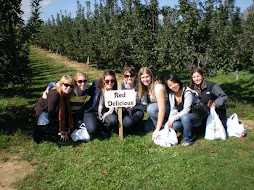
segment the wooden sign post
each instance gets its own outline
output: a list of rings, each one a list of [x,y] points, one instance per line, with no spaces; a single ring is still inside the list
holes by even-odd
[[[118,107],[118,114],[119,128],[119,139],[122,140],[123,140],[123,122],[122,118],[123,120],[122,115],[122,107]],[[122,90],[121,86],[121,82],[119,80],[118,84],[118,88],[116,89],[121,90]]]
[[[121,90],[121,84],[119,81],[118,86],[118,90],[114,90],[106,91],[105,94],[105,106],[108,108],[113,107],[117,107],[118,109],[119,130],[119,136],[120,140],[123,140],[123,131],[122,112],[122,107],[132,107],[136,105],[136,94],[135,90]]]

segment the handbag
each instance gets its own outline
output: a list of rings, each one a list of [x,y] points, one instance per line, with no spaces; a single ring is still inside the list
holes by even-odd
[[[201,98],[195,94],[194,94],[192,107],[191,108],[192,113],[196,118],[201,119],[205,118],[209,113],[209,109],[206,105],[206,104],[202,102]]]
[[[178,141],[177,136],[175,130],[171,128],[169,130],[167,127],[163,127],[165,128],[161,130],[157,133],[157,135],[153,141],[154,141],[154,143],[160,146],[167,147],[172,147],[170,146],[174,145],[178,144]]]
[[[228,136],[232,136],[240,138],[245,137],[247,132],[246,133],[246,129],[244,129],[244,127],[243,123],[240,123],[238,119],[238,117],[236,113],[232,114],[229,118],[227,118],[226,124],[227,128],[227,132]]]
[[[206,124],[205,137],[203,138],[210,140],[215,140],[219,139],[226,140],[226,132],[222,123],[219,117],[216,112],[213,108],[211,108],[207,120]]]
[[[86,128],[84,123],[83,123],[78,127],[81,129],[78,129],[74,130],[74,131],[71,135],[72,140],[75,142],[79,140],[88,142],[89,140],[90,142],[90,136]]]

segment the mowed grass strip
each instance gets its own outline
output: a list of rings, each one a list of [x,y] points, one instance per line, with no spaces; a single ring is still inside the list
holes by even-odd
[[[195,134],[195,142],[193,146],[189,147],[181,147],[182,140],[180,139],[179,145],[168,148],[159,147],[152,143],[151,138],[151,133],[146,134],[142,133],[135,135],[125,135],[124,141],[120,141],[117,133],[113,133],[112,137],[96,139],[88,143],[60,142],[45,142],[38,144],[33,142],[30,134],[22,128],[19,128],[11,135],[1,132],[0,139],[0,151],[13,155],[19,155],[21,160],[25,160],[37,166],[37,170],[15,183],[15,189],[130,189],[238,189],[253,189],[254,185],[254,157],[254,134],[253,130],[248,130],[248,134],[246,138],[241,139],[232,137],[225,141],[212,141],[204,140],[200,134]],[[25,86],[25,90],[16,97],[23,99],[21,105],[29,110],[34,104],[40,96],[46,85],[53,80],[57,80],[64,74],[74,75],[76,71],[67,68],[58,63],[51,58],[47,58],[38,51],[31,49],[31,53],[30,57],[34,75],[31,82]],[[10,99],[14,97],[9,97],[2,95],[3,100],[9,101],[9,106],[15,106]],[[1,156],[1,161],[8,161],[7,156]],[[245,103],[246,107],[250,104]],[[6,114],[10,114],[7,110]]]

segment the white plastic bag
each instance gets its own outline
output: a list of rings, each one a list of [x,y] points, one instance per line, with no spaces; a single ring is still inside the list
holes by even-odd
[[[232,114],[229,118],[227,118],[226,126],[227,124],[227,132],[228,136],[234,136],[240,138],[244,137],[246,134],[246,129],[245,131],[244,126],[243,124],[239,122],[238,117],[236,113]]]
[[[203,138],[210,140],[215,140],[219,139],[226,140],[226,132],[223,125],[216,112],[215,109],[211,108],[210,110],[210,114],[209,114],[207,119],[206,126],[205,137]]]
[[[155,144],[165,147],[170,147],[170,146],[178,144],[178,141],[175,130],[171,128],[169,130],[167,127],[163,127],[165,128],[161,130],[157,133],[157,135],[154,140],[153,140]]]
[[[74,131],[71,135],[72,140],[75,142],[79,140],[86,141],[86,142],[90,141],[90,136],[86,128],[84,123],[80,125],[79,129],[74,130]]]

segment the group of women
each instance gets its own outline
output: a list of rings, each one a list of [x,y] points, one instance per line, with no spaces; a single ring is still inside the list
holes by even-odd
[[[224,124],[225,123],[226,113],[225,101],[228,97],[223,91],[218,84],[206,81],[203,70],[199,68],[194,69],[191,74],[190,87],[185,87],[178,77],[174,75],[169,75],[165,82],[165,86],[161,81],[156,80],[151,70],[147,67],[142,67],[136,77],[135,69],[131,66],[126,66],[123,71],[124,81],[122,84],[122,90],[133,90],[137,92],[136,106],[132,107],[127,107],[123,109],[123,126],[125,130],[133,130],[143,118],[145,110],[150,117],[145,123],[144,127],[146,132],[152,131],[152,140],[155,138],[160,130],[165,127],[174,129],[182,133],[184,142],[181,146],[189,146],[193,144],[192,132],[192,128],[201,126],[206,118],[197,118],[192,114],[191,109],[194,97],[194,91],[198,94],[199,98],[210,108],[215,109]],[[41,142],[43,134],[50,134],[56,138],[64,141],[68,139],[73,130],[79,128],[80,124],[84,123],[90,136],[92,136],[97,131],[103,129],[110,132],[118,126],[117,110],[114,108],[107,108],[105,105],[105,92],[111,90],[117,90],[117,81],[115,71],[104,71],[103,77],[89,85],[87,75],[81,72],[77,73],[73,78],[67,75],[63,76],[60,81],[55,84],[53,88],[51,87],[47,88],[35,106],[35,111],[36,123],[34,133],[34,138],[36,142]]]

